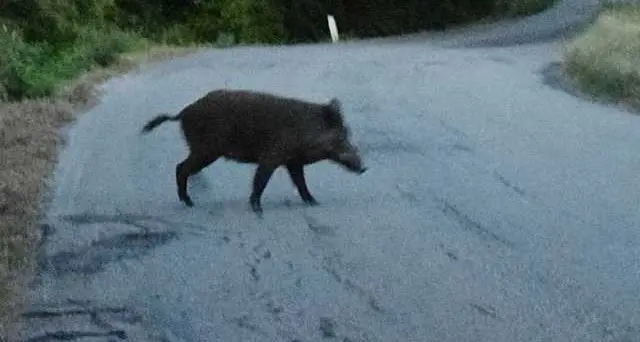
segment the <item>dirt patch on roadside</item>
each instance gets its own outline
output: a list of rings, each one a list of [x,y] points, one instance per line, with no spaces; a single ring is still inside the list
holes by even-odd
[[[149,50],[123,56],[116,67],[94,71],[73,82],[67,89],[54,99],[30,100],[12,103],[0,103],[0,342],[10,341],[14,333],[10,327],[24,307],[24,291],[35,272],[35,257],[41,238],[40,220],[46,208],[43,199],[51,188],[48,183],[49,177],[57,161],[60,144],[64,143],[63,137],[59,134],[61,128],[73,121],[78,113],[87,110],[98,102],[98,95],[95,91],[97,85],[111,77],[131,70],[138,66],[153,62],[166,60],[185,55],[198,49],[194,47],[183,48],[163,47],[155,47]]]
[[[21,308],[19,298],[33,271],[33,257],[39,238],[38,222],[40,217],[40,199],[45,188],[44,180],[55,164],[57,148],[59,142],[58,129],[73,119],[73,109],[70,104],[59,101],[26,101],[21,103],[0,104],[0,252],[2,256],[0,263],[0,332],[7,337],[10,322]]]

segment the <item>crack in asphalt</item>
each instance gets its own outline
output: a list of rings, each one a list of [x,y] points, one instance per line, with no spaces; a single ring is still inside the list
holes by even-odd
[[[113,215],[89,213],[85,212],[86,213],[68,214],[54,216],[53,219],[58,219],[76,225],[104,224],[109,223],[118,223],[133,226],[145,230],[151,230],[152,228],[148,225],[142,223],[149,221],[159,223],[168,227],[180,226],[193,228],[201,231],[207,228],[200,225],[193,224],[186,222],[177,222],[154,216],[129,213],[121,213]]]
[[[22,313],[21,316],[25,318],[42,318],[63,317],[75,315],[94,315],[97,313],[122,313],[127,312],[127,308],[117,307],[97,307],[95,308],[67,309],[63,308],[59,308],[45,309],[34,311],[27,311]]]
[[[335,236],[335,227],[321,223],[316,219],[307,215],[303,215],[307,223],[308,228],[314,233],[321,236]]]
[[[127,333],[121,330],[116,330],[114,331],[103,332],[83,331],[62,331],[48,332],[38,336],[33,337],[23,341],[24,342],[41,342],[64,341],[70,341],[77,340],[81,338],[90,337],[115,337],[123,341],[127,339]]]
[[[456,207],[455,205],[448,201],[443,199],[439,199],[440,203],[443,205],[442,212],[448,216],[459,222],[461,227],[469,231],[474,232],[479,236],[484,238],[488,238],[489,240],[498,242],[503,245],[511,248],[515,247],[514,243],[505,238],[498,235],[480,223],[472,219],[466,214]]]
[[[498,318],[495,308],[490,307],[481,305],[479,304],[473,303],[469,305],[480,313],[491,318],[496,319]]]
[[[501,183],[508,188],[511,189],[518,194],[522,196],[526,196],[526,194],[525,190],[515,185],[510,181],[496,171],[494,171],[494,177]]]
[[[86,275],[94,274],[103,271],[107,264],[124,260],[133,259],[140,260],[140,258],[147,255],[156,247],[165,245],[178,238],[178,233],[174,231],[158,231],[157,224],[167,227],[174,227],[178,226],[192,228],[189,233],[194,234],[194,230],[202,233],[205,227],[185,222],[179,223],[154,216],[135,214],[119,214],[113,215],[86,213],[60,215],[51,217],[48,222],[40,225],[42,236],[39,242],[41,249],[47,241],[57,230],[56,224],[68,223],[74,226],[80,226],[100,224],[123,224],[138,229],[137,231],[119,234],[93,241],[88,245],[58,252],[51,255],[40,254],[38,258],[38,264],[41,270],[59,275],[65,275],[75,273]]]
[[[109,341],[119,340],[128,340],[132,337],[123,329],[117,328],[106,321],[119,321],[125,323],[136,323],[140,322],[140,316],[128,307],[107,306],[91,301],[68,300],[64,302],[34,305],[20,315],[31,326],[39,326],[30,335],[28,331],[23,331],[23,338],[18,341],[25,342],[58,341],[66,341],[85,340],[85,338],[105,338]],[[91,325],[84,329],[70,328],[65,328],[63,323],[76,321],[78,316],[88,317]]]
[[[329,257],[322,257],[322,264],[321,268],[331,276],[338,283],[343,285],[347,289],[359,295],[360,298],[363,299],[369,308],[378,313],[383,313],[384,311],[380,305],[378,301],[373,294],[363,287],[357,284],[347,277],[340,275],[337,268],[334,266],[335,262]]]
[[[151,250],[159,246],[167,244],[178,237],[178,233],[169,231],[170,232],[138,232],[121,234],[113,237],[99,240],[93,242],[89,245],[72,251],[65,251],[49,256],[40,258],[40,266],[44,271],[53,272],[57,275],[64,275],[74,273],[86,275],[93,274],[103,271],[107,264],[127,259],[138,259],[149,254]]]

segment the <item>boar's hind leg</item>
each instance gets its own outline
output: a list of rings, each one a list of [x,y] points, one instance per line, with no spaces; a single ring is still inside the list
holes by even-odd
[[[291,163],[286,165],[287,170],[292,181],[296,187],[300,196],[305,203],[309,205],[317,205],[318,203],[310,193],[308,188],[306,182],[304,171],[304,165],[299,163]]]
[[[188,177],[197,173],[207,166],[215,161],[220,156],[210,156],[204,157],[191,153],[185,160],[176,166],[176,180],[178,191],[178,196],[180,200],[190,207],[194,205],[190,197],[187,192],[187,181]]]
[[[250,196],[250,204],[252,209],[256,214],[261,215],[263,211],[261,204],[261,197],[266,187],[266,186],[274,172],[277,167],[269,164],[259,164],[254,175],[252,192]]]

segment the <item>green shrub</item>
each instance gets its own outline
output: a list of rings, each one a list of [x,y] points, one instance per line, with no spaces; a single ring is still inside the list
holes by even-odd
[[[187,45],[194,42],[199,41],[197,31],[186,26],[181,24],[173,24],[162,30],[150,36],[154,41],[159,42],[164,44],[177,45]]]
[[[76,41],[72,49],[73,52],[78,51],[89,61],[103,67],[110,65],[116,62],[120,54],[133,50],[141,43],[141,37],[115,29],[104,31],[89,27],[82,31]]]
[[[3,93],[3,97],[10,100],[33,96],[49,94],[52,87],[52,82],[49,76],[41,73],[41,67],[45,62],[45,57],[51,50],[50,46],[43,44],[30,44],[25,42],[20,32],[13,30],[3,30],[0,33],[0,44],[4,47],[0,52],[1,69],[0,70],[0,83],[2,83]]]
[[[238,41],[245,43],[278,43],[283,41],[284,35],[284,29],[281,15],[279,11],[274,8],[268,0],[223,0],[219,2],[220,4],[220,27],[226,31],[232,33]]]
[[[60,85],[97,65],[102,66],[107,66],[116,62],[120,53],[132,50],[141,42],[139,37],[116,30],[102,31],[95,28],[86,28],[79,32],[75,41],[57,49],[52,44],[37,42],[29,43],[25,41],[19,31],[0,30],[0,44],[5,48],[0,51],[0,82],[4,99],[13,100],[28,98],[46,97],[55,94]]]
[[[576,83],[580,89],[590,94],[604,97],[612,100],[625,102],[640,108],[640,45],[640,5],[609,5],[599,16],[595,23],[581,35],[572,40],[566,45],[564,53],[564,69]]]
[[[189,40],[200,43],[212,43],[216,41],[222,26],[221,19],[221,9],[228,0],[216,1],[207,0],[200,1],[192,8],[186,11],[178,25],[182,28],[183,39]]]
[[[5,19],[19,26],[22,30],[24,39],[29,42],[45,42],[54,46],[66,45],[75,40],[86,26],[106,28],[113,19],[117,11],[114,0],[8,0],[0,15]]]

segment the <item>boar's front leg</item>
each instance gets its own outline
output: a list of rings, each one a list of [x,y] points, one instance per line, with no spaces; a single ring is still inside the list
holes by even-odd
[[[311,194],[307,186],[304,171],[304,164],[293,162],[286,165],[288,173],[292,181],[296,187],[300,196],[305,203],[312,206],[319,204]]]
[[[259,164],[254,175],[252,192],[250,196],[250,204],[252,209],[258,216],[262,216],[263,210],[261,204],[261,197],[268,183],[278,165],[266,164]]]

